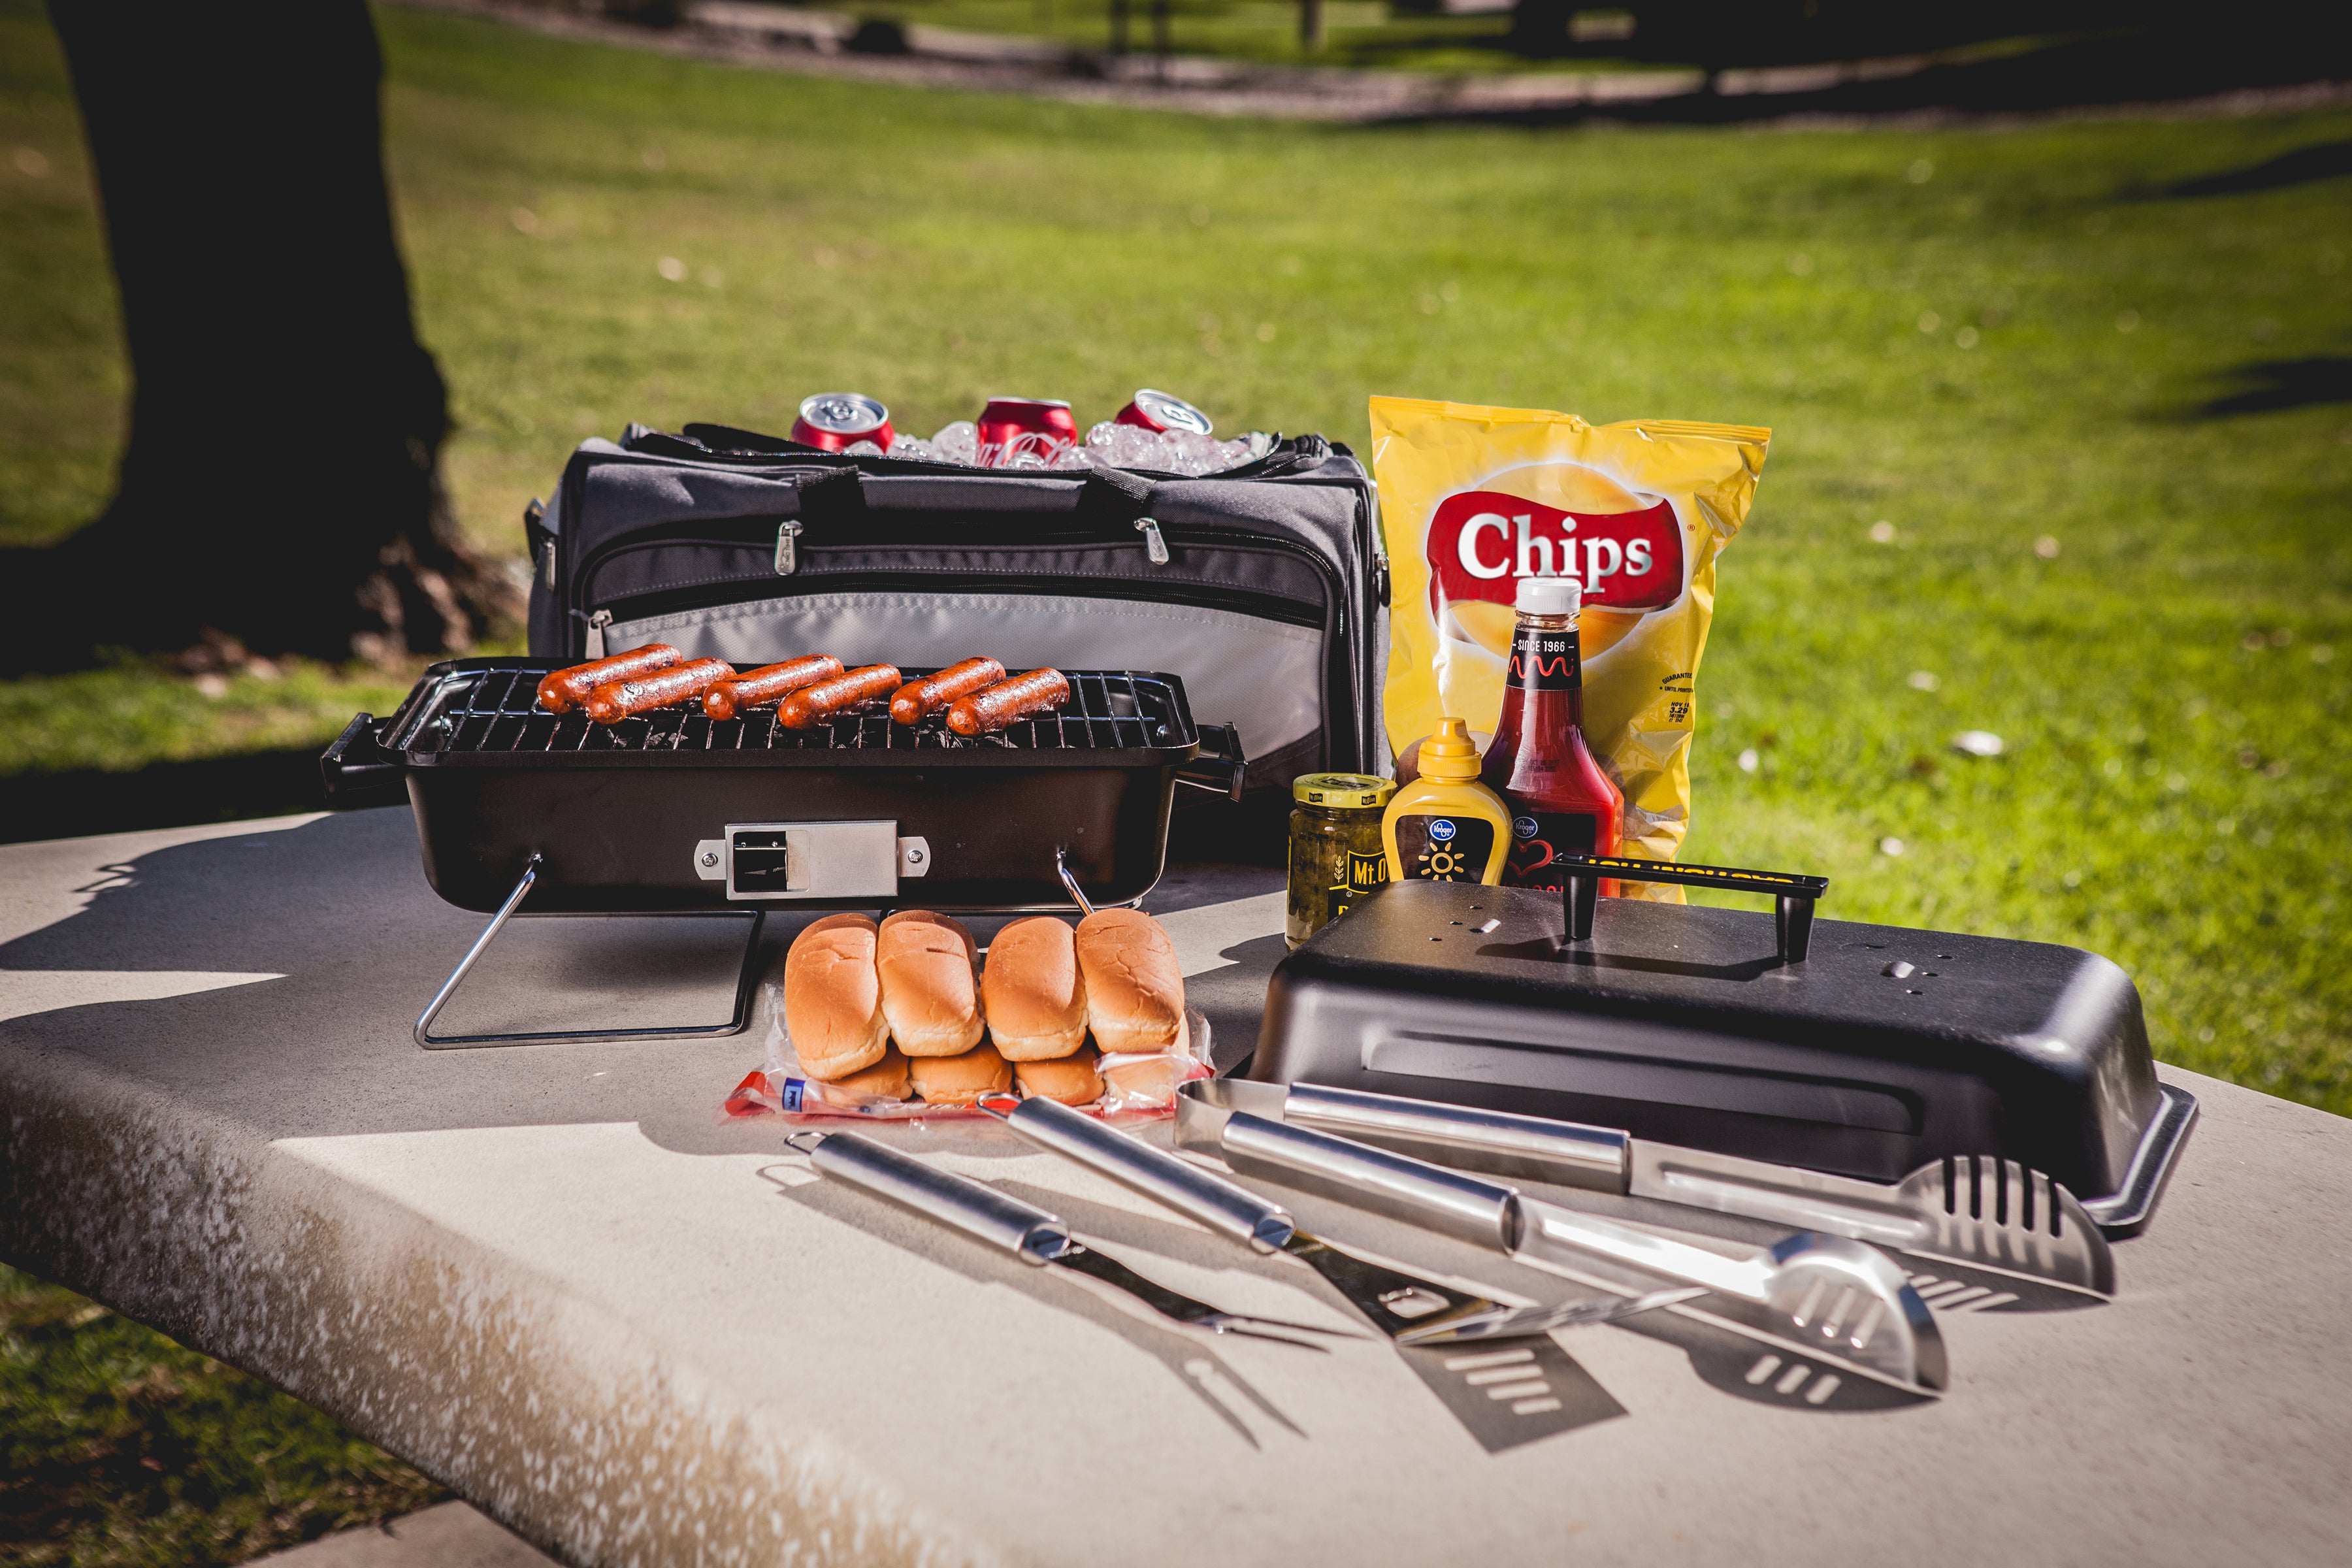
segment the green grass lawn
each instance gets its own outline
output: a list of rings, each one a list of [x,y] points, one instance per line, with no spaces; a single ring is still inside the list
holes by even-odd
[[[2352,186],[2338,179],[2219,199],[2168,198],[2168,184],[2352,135],[2352,115],[1860,132],[1341,129],[1204,120],[761,74],[524,36],[441,15],[384,11],[391,163],[425,334],[447,370],[461,426],[448,461],[462,515],[497,550],[519,550],[518,514],[582,435],[705,418],[781,432],[808,391],[864,388],[923,433],[1003,391],[1070,397],[1091,421],[1147,383],[1194,398],[1228,428],[1318,429],[1359,443],[1370,392],[1771,425],[1778,434],[1748,531],[1725,556],[1716,637],[1701,677],[1692,858],[1828,873],[1828,914],[2081,943],[2115,955],[2139,981],[2161,1058],[2335,1110],[2352,1111],[2352,980],[2337,959],[2352,903],[2344,728],[2352,697],[2352,409],[2340,401],[2242,414],[2203,413],[2273,363],[2346,355]],[[82,151],[46,23],[26,0],[0,1],[0,538],[54,538],[104,500],[124,382]],[[310,668],[199,700],[155,666],[0,688],[0,773],[321,739],[400,684]],[[1948,747],[1963,728],[2000,733],[2007,754],[1977,760]],[[112,714],[93,742],[65,737],[93,709]]]
[[[2352,494],[2352,411],[2340,405],[2201,416],[2249,363],[2340,353],[2348,327],[2344,181],[2195,201],[2163,197],[2166,185],[2352,132],[2352,116],[1886,132],[1365,130],[1222,121],[772,76],[521,36],[467,20],[386,10],[391,158],[425,335],[446,364],[462,426],[449,460],[463,515],[496,548],[517,548],[516,515],[582,434],[705,417],[780,431],[806,391],[848,385],[884,395],[906,429],[929,430],[1004,389],[1068,396],[1101,418],[1140,382],[1192,395],[1229,427],[1318,428],[1360,441],[1370,391],[1767,424],[1779,432],[1750,530],[1727,556],[1717,635],[1702,679],[1693,857],[1826,871],[1836,913],[2087,943],[2138,976],[2162,1056],[2339,1110],[2352,1110],[2352,983],[2333,958],[2347,900],[2342,725],[2352,673],[2344,506]],[[5,384],[20,416],[0,423],[0,524],[16,538],[55,534],[103,499],[121,381],[82,159],[44,25],[18,0],[6,15],[0,181]],[[47,713],[79,713],[96,685],[127,715],[100,761],[136,761],[151,728],[136,712],[161,678],[131,668],[10,692],[0,768],[90,759],[49,739]],[[235,724],[158,729],[157,751],[328,731],[350,703],[325,673],[222,700]],[[2001,733],[2009,754],[1981,762],[1947,749],[1963,727]]]
[[[289,1396],[72,1294],[0,1266],[0,1563],[14,1568],[193,1568],[231,1563],[415,1510],[446,1495],[430,1481]]]

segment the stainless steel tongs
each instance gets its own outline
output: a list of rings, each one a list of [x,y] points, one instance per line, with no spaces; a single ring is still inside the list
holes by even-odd
[[[1122,1292],[1154,1311],[1184,1326],[1269,1340],[1322,1352],[1327,1347],[1290,1336],[1306,1332],[1351,1338],[1346,1331],[1224,1311],[1165,1288],[1076,1239],[1058,1217],[971,1179],[944,1172],[854,1132],[802,1132],[786,1140],[822,1173],[1007,1251],[1031,1265],[1057,1267]]]
[[[1449,1166],[1664,1201],[1829,1233],[2103,1301],[2116,1289],[2112,1251],[2095,1223],[2063,1184],[2011,1161],[1974,1157],[1937,1161],[1893,1186],[1768,1162],[1654,1142],[1612,1129],[1304,1083],[1286,1085],[1224,1079],[1184,1085],[1178,1107],[1179,1129],[1208,1130],[1234,1110],[1360,1141]]]
[[[1548,1307],[1510,1305],[1459,1289],[1349,1254],[1301,1230],[1284,1210],[1229,1182],[1052,1100],[994,1094],[977,1102],[1026,1142],[1103,1174],[1224,1237],[1245,1243],[1261,1253],[1282,1254],[1313,1268],[1382,1332],[1401,1345],[1423,1344],[1539,1334],[1556,1327],[1612,1320],[1688,1298],[1700,1292],[1683,1289],[1632,1297],[1613,1292]]]
[[[1738,1257],[1527,1196],[1516,1189],[1339,1137],[1213,1104],[1206,1095],[1180,1099],[1178,1147],[1216,1157],[1239,1173],[1260,1175],[1488,1248],[1521,1263],[1591,1285],[1611,1286],[1612,1268],[1677,1280],[1710,1293],[1705,1300],[1678,1303],[1674,1310],[1780,1349],[1820,1359],[1914,1393],[1938,1393],[1948,1382],[1944,1347],[1932,1316],[1904,1274],[1882,1254],[1852,1239],[1805,1231]]]

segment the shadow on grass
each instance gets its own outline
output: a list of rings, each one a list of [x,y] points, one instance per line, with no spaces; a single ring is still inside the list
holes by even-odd
[[[1718,125],[1790,118],[1941,117],[2036,113],[2172,102],[2338,81],[2352,72],[2352,31],[2331,25],[2301,37],[2284,29],[2202,33],[2169,29],[2074,38],[1988,58],[1947,59],[1914,69],[1885,71],[1872,61],[1843,57],[1802,70],[1787,89],[1738,80],[1747,73],[1717,72],[1701,90],[1645,101],[1602,101],[1515,111],[1444,110],[1386,123],[1466,121],[1529,126],[1569,125],[1597,119],[1623,123]],[[2337,173],[2330,160],[2343,155],[2324,148],[2263,178],[2289,184]]]
[[[2243,384],[2241,390],[2214,398],[2194,411],[2200,417],[2221,417],[2312,406],[2352,403],[2352,357],[2331,355],[2252,362],[2223,373],[2223,379]]]
[[[2211,197],[2279,189],[2352,174],[2352,138],[2295,149],[2247,167],[2181,181],[2157,194],[2161,196],[2178,198]]]

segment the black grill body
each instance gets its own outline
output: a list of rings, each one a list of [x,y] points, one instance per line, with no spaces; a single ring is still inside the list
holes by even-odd
[[[1153,887],[1164,867],[1169,814],[1178,773],[1202,760],[1204,748],[1177,678],[1155,672],[1069,671],[1074,697],[1063,712],[975,739],[956,736],[936,717],[911,731],[875,710],[803,732],[778,726],[772,703],[723,722],[681,706],[607,727],[536,708],[535,686],[557,663],[542,659],[475,658],[434,665],[389,720],[361,714],[321,760],[331,800],[341,806],[396,799],[403,784],[416,817],[427,878],[439,896],[462,908],[493,912],[508,899],[533,852],[541,857],[541,873],[520,912],[614,912],[752,908],[696,868],[696,849],[736,824],[895,820],[898,835],[928,842],[928,873],[903,882],[898,904],[950,910],[1068,910],[1072,901],[1055,868],[1057,849],[1092,902],[1132,902]],[[888,899],[801,899],[769,908],[872,908]]]

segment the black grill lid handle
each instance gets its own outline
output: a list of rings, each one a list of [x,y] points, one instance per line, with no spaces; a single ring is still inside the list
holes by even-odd
[[[331,809],[351,809],[403,803],[406,799],[404,767],[397,757],[382,750],[374,716],[363,712],[357,714],[319,759],[325,800]]]
[[[1230,724],[1202,724],[1197,733],[1198,750],[1193,760],[1180,765],[1175,775],[1177,784],[1225,795],[1232,802],[1240,803],[1245,787],[1247,764],[1236,727]]]
[[[1784,963],[1801,963],[1807,957],[1815,901],[1825,892],[1829,879],[1818,876],[1654,861],[1631,858],[1567,854],[1557,862],[1568,870],[1563,895],[1569,941],[1589,941],[1592,933],[1601,880],[1609,878],[1769,894],[1776,898],[1776,931],[1780,956]]]

